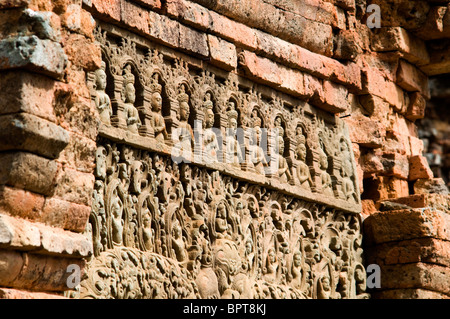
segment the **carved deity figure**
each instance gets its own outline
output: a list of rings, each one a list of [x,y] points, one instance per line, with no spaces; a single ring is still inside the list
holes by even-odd
[[[333,196],[332,183],[331,177],[327,171],[328,167],[328,159],[325,153],[321,151],[319,162],[320,160],[320,167],[322,171],[321,174],[320,178],[321,182],[322,193],[328,196]]]
[[[235,109],[235,104],[232,100],[228,104],[228,109],[227,113],[228,117],[228,126],[226,140],[226,163],[232,164],[234,166],[240,168],[240,163],[242,163],[242,154],[240,146],[236,136],[237,132],[237,123],[238,113]]]
[[[293,256],[293,259],[291,269],[291,275],[292,279],[291,284],[292,287],[298,289],[302,289],[303,272],[302,265],[302,254],[300,251],[296,251]]]
[[[194,141],[194,136],[193,131],[189,123],[188,123],[190,112],[189,99],[189,95],[185,91],[185,86],[181,84],[180,91],[178,97],[179,105],[180,109],[179,116],[180,114],[179,132],[180,150],[181,154],[188,154],[192,152],[192,145]]]
[[[262,132],[261,127],[261,119],[255,113],[256,109],[253,116],[254,126],[251,132],[251,136],[249,148],[250,148],[250,158],[253,165],[255,171],[259,174],[265,175],[265,167],[267,164],[264,151],[260,145]]]
[[[223,202],[220,202],[217,208],[215,222],[215,229],[217,233],[219,238],[231,238],[228,233],[229,229],[229,226],[227,220],[228,216],[227,212],[227,208]]]
[[[101,122],[107,125],[111,125],[110,119],[112,115],[112,110],[111,103],[110,99],[108,95],[105,91],[107,82],[107,76],[105,71],[106,65],[104,61],[102,61],[101,66],[95,73],[95,104],[97,108]]]
[[[263,270],[263,279],[269,283],[273,283],[276,282],[277,278],[279,264],[278,266],[278,260],[275,249],[274,248],[270,248],[267,253],[267,255],[265,263]]]
[[[161,113],[162,105],[162,98],[161,94],[162,90],[162,86],[159,83],[159,76],[157,72],[153,76],[153,82],[151,86],[152,88],[151,102],[152,114],[151,123],[154,133],[156,140],[163,142],[167,137],[167,133],[164,118]]]
[[[180,222],[176,218],[172,226],[172,249],[176,257],[179,262],[183,262],[186,261],[187,257],[186,249],[185,240],[182,233],[182,228]]]
[[[283,138],[280,134],[277,138],[278,151],[279,152],[274,154],[274,159],[276,164],[277,163],[278,164],[277,171],[277,176],[281,182],[287,182],[292,180],[292,177],[289,166],[286,159],[284,157],[284,140]]]
[[[124,205],[122,201],[119,197],[116,188],[112,195],[111,213],[112,221],[112,239],[114,243],[118,245],[122,244],[123,238],[123,232],[124,222],[123,217]]]
[[[330,279],[328,275],[324,275],[318,280],[317,289],[317,299],[330,299],[331,295],[331,288]]]
[[[125,83],[124,92],[124,112],[126,120],[127,127],[129,131],[135,134],[138,134],[138,130],[142,124],[141,122],[137,108],[134,105],[136,98],[135,87],[134,85],[135,81],[135,77],[131,71],[131,65],[126,65],[124,72],[125,72],[124,79]]]
[[[297,165],[296,171],[297,175],[297,179],[301,187],[310,190],[313,183],[309,168],[307,164],[306,163],[306,148],[305,144],[299,144],[301,145],[297,145],[297,154],[296,159],[298,160]]]
[[[154,245],[154,232],[152,228],[152,218],[149,210],[147,206],[146,208],[143,215],[143,239],[144,245],[146,250],[150,251],[153,249]]]
[[[217,161],[217,155],[219,150],[219,146],[216,134],[215,134],[213,129],[214,121],[213,103],[211,100],[211,95],[208,91],[205,95],[205,100],[203,104],[205,115],[204,125],[203,140],[204,153],[207,160],[213,161]]]
[[[346,199],[353,202],[357,201],[354,184],[351,178],[352,171],[352,167],[350,151],[347,144],[345,140],[341,139],[340,144],[340,151],[341,161],[342,165],[341,172],[343,178],[342,183],[342,188],[344,195]]]

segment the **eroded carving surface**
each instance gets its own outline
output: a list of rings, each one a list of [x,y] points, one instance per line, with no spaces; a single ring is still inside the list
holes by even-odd
[[[156,50],[137,48],[133,42],[124,41],[118,46],[99,30],[96,38],[102,44],[104,67],[91,76],[92,98],[99,111],[101,123],[96,162],[96,178],[92,212],[87,234],[92,239],[95,257],[89,262],[87,279],[82,282],[81,297],[96,298],[365,298],[365,271],[362,262],[360,219],[356,213],[359,201],[354,165],[345,126],[337,119],[330,123],[317,113],[289,103],[274,92],[271,96],[243,86],[238,77],[232,74],[221,79],[209,71],[196,71],[180,58],[167,58]]]

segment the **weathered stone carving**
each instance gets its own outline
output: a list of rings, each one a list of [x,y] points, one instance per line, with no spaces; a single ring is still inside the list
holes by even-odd
[[[94,246],[94,256],[88,267],[88,276],[82,283],[80,294],[85,298],[365,298],[361,243],[360,222],[353,205],[359,204],[353,163],[344,127],[323,119],[312,110],[306,111],[301,106],[290,106],[278,96],[264,96],[253,89],[243,89],[234,75],[222,80],[205,71],[195,74],[186,63],[178,59],[166,61],[155,49],[141,57],[127,41],[118,46],[109,41],[105,33],[97,32],[98,41],[102,44],[113,89],[130,87],[123,104],[112,98],[114,121],[101,123],[96,162],[96,178],[89,232]],[[172,153],[174,147],[190,150],[182,162]],[[125,63],[122,54],[135,57],[136,64]],[[120,125],[120,110],[127,114],[126,126]],[[139,78],[139,90],[135,90],[134,78]],[[195,121],[202,121],[200,126],[192,126]],[[264,148],[263,139],[268,145],[268,152]],[[143,104],[135,107],[136,100]]]

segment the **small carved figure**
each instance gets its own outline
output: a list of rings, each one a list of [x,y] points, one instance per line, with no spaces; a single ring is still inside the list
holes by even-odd
[[[306,146],[303,144],[299,144],[301,145],[297,145],[297,160],[298,160],[296,169],[298,182],[303,188],[310,190],[313,183],[308,165],[306,163]]]
[[[204,152],[206,159],[212,161],[216,161],[219,148],[217,137],[213,130],[214,120],[213,103],[211,100],[211,95],[208,91],[205,95],[205,100],[203,104],[205,112],[204,130],[203,141]]]
[[[162,98],[161,94],[162,90],[162,86],[159,83],[159,77],[158,73],[153,74],[152,93],[151,100],[152,114],[152,118],[151,123],[154,133],[155,138],[162,143],[167,137],[167,133],[164,118],[161,113],[162,105]]]
[[[227,113],[228,117],[228,126],[226,140],[226,163],[232,164],[232,165],[240,168],[240,163],[242,163],[242,154],[240,146],[236,136],[237,130],[237,123],[238,113],[235,109],[235,104],[232,100],[228,104],[228,109]]]
[[[328,196],[333,196],[332,183],[331,177],[327,171],[328,167],[328,159],[325,153],[321,151],[319,162],[320,160],[320,167],[322,171],[321,176],[321,183],[322,193]]]
[[[292,180],[292,177],[289,166],[286,159],[284,157],[284,141],[283,137],[279,135],[277,138],[278,149],[278,153],[274,154],[275,163],[278,163],[277,176],[281,182],[288,182]]]
[[[188,154],[192,152],[192,147],[194,140],[194,135],[191,127],[188,122],[190,113],[189,99],[189,95],[185,91],[185,86],[181,84],[180,91],[178,98],[180,110],[180,122],[178,130],[179,130],[179,134],[178,139],[179,137],[180,145],[181,149],[180,150],[181,154]]]
[[[124,82],[125,80],[124,95],[124,110],[126,121],[127,127],[129,131],[135,134],[138,134],[138,130],[141,126],[141,122],[138,111],[134,105],[136,98],[135,88],[134,85],[135,81],[135,77],[131,71],[131,65],[128,64],[125,69]]]
[[[98,112],[99,110],[99,115],[100,119],[103,123],[107,125],[111,125],[110,119],[112,114],[112,110],[111,103],[110,99],[108,95],[105,91],[107,83],[107,76],[105,71],[106,65],[104,61],[102,61],[101,66],[102,67],[95,72],[95,102]]]

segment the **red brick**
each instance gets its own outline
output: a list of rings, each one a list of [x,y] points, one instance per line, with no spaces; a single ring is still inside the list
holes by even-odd
[[[364,219],[368,217],[372,214],[376,212],[377,210],[375,206],[375,204],[373,200],[369,200],[366,199],[362,200],[361,199],[362,209],[361,214],[363,215]]]
[[[10,288],[0,288],[0,299],[68,299],[61,294],[30,291],[25,290],[21,290]]]
[[[351,141],[358,144],[363,147],[372,148],[377,148],[381,147],[386,134],[384,127],[377,121],[363,118],[363,119],[349,117],[344,119],[348,126]]]
[[[450,215],[444,212],[430,208],[417,208],[415,209],[409,209],[380,212],[375,213],[364,220],[365,240],[368,245],[378,244],[396,241],[430,237],[449,241],[450,237]]]
[[[239,64],[242,68],[245,75],[256,81],[262,82],[278,88],[296,96],[306,96],[303,79],[303,75],[300,71],[287,68],[268,59],[259,57],[253,53],[248,51],[244,51],[239,54]]]
[[[43,195],[40,195],[35,193],[20,189],[6,186],[0,186],[0,212],[11,216],[15,216],[27,219],[36,221],[40,220],[45,199]]]
[[[257,41],[255,31],[247,26],[241,23],[236,22],[225,17],[215,12],[211,11],[209,12],[211,20],[210,27],[210,31],[224,38],[241,46],[245,49],[253,50],[257,48]]]
[[[398,177],[380,176],[376,176],[372,178],[365,179],[365,186],[364,199],[371,199],[375,201],[393,199],[401,197],[405,197],[409,195],[409,188],[407,180],[396,178]]]
[[[400,111],[405,107],[405,102],[404,93],[400,87],[393,82],[386,78],[386,75],[385,75],[377,69],[371,68],[366,68],[362,70],[363,74],[363,88],[364,92],[372,94],[382,98],[388,102],[395,110]]]
[[[237,60],[236,47],[231,43],[221,39],[212,35],[208,35],[208,39],[209,49],[211,57],[211,63],[216,64],[221,67],[227,70],[231,70],[237,68]]]
[[[129,1],[125,0],[121,0],[120,7],[120,20],[127,25],[147,34],[149,33],[149,14],[147,10]]]
[[[92,4],[92,8],[94,8],[96,12],[97,12],[111,20],[120,21],[121,19],[121,0],[91,0]]]
[[[409,180],[426,179],[432,179],[433,177],[433,173],[429,166],[429,165],[426,158],[425,157],[420,155],[415,155],[417,156],[411,156],[409,159],[410,167],[409,176]]]
[[[425,114],[426,103],[427,103],[425,98],[422,94],[418,92],[415,92],[409,95],[410,99],[409,105],[407,110],[405,114],[405,117],[412,121],[416,121],[415,120],[424,118]]]
[[[403,60],[400,59],[397,71],[396,79],[396,83],[401,87],[407,91],[413,92],[418,91],[424,96],[429,99],[430,95],[428,81],[428,76],[411,64]]]
[[[45,76],[24,71],[14,70],[14,71],[1,73],[0,78],[0,107],[0,114],[16,113],[23,112],[29,113],[46,119],[55,123],[56,118],[52,104],[53,102],[53,90],[55,81]]]
[[[383,153],[381,158],[381,162],[383,165],[383,172],[380,174],[387,176],[393,176],[404,179],[407,179],[409,174],[409,165],[408,156],[397,153]]]
[[[59,170],[56,180],[56,184],[54,196],[57,198],[82,205],[90,206],[91,202],[91,195],[93,190],[94,182],[94,175],[90,173],[83,173],[69,168],[65,168]]]
[[[78,66],[87,71],[94,71],[100,68],[101,62],[101,51],[100,46],[84,36],[76,33],[71,33],[65,43],[65,52],[73,65]]]
[[[391,289],[371,292],[371,299],[450,299],[450,296],[434,291],[423,289],[410,288],[408,289]]]
[[[46,224],[51,226],[73,231],[78,232],[82,232],[85,230],[86,226],[91,210],[90,206],[81,205],[54,198],[49,198],[51,199],[46,199],[41,219],[40,221]]]
[[[391,51],[397,51],[404,56],[403,58],[412,63],[418,65],[427,65],[430,61],[430,57],[424,41],[416,37],[401,27],[383,27],[379,29],[372,29],[373,36],[371,38],[371,46],[374,51],[382,52]]]
[[[315,104],[317,106],[329,112],[334,113],[339,113],[344,112],[348,110],[350,106],[349,99],[348,97],[349,93],[346,87],[342,85],[334,83],[325,79],[323,82],[323,98]]]
[[[450,297],[450,268],[439,265],[420,263],[413,263],[409,264],[387,265],[381,268],[381,286],[384,289],[392,289],[397,288],[408,289],[415,289],[419,288],[434,291],[441,292]]]

